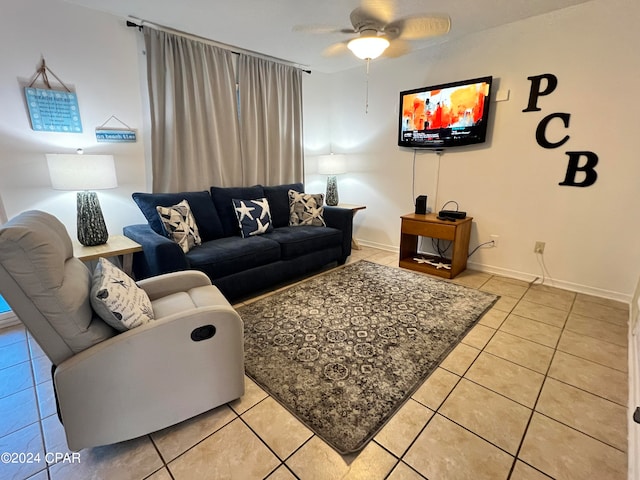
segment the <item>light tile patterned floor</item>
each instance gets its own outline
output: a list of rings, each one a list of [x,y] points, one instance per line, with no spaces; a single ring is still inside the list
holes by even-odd
[[[626,479],[627,458],[627,305],[608,300],[466,270],[454,282],[503,296],[367,447],[358,455],[340,456],[247,378],[245,397],[170,428],[130,441],[80,452],[80,463],[52,463],[0,464],[0,478],[46,480],[127,479],[134,480],[263,479],[390,479],[394,480],[507,479],[517,480],[568,479]],[[63,431],[55,414],[48,359],[20,326],[0,330],[0,452],[68,453]],[[351,262],[364,258],[395,267],[398,255],[365,247],[352,255]]]

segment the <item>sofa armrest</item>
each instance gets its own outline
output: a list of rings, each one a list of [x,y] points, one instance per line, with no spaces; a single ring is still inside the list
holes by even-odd
[[[160,275],[166,273],[189,269],[189,263],[181,247],[175,242],[170,239],[158,234],[151,229],[148,224],[138,224],[123,227],[123,231],[124,235],[139,243],[142,247],[143,251],[134,253],[133,264],[133,271],[137,279]]]
[[[344,263],[351,253],[353,226],[353,213],[351,209],[329,206],[324,206],[324,218],[326,225],[340,230],[343,232],[342,253],[342,257],[340,263]]]
[[[144,279],[137,282],[138,286],[144,290],[151,300],[169,295],[181,291],[188,291],[197,287],[211,285],[211,281],[207,275],[202,272],[194,270],[186,270],[184,271],[169,273]]]
[[[240,397],[244,390],[243,323],[237,312],[225,302],[159,319],[120,334],[83,351],[60,364],[55,371],[54,380],[69,449],[74,451],[93,446],[109,444],[136,437],[167,427]],[[212,324],[215,332],[210,338],[193,337],[192,333],[195,329]]]

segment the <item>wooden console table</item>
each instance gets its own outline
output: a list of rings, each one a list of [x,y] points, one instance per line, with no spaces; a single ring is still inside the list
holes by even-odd
[[[132,274],[132,267],[133,253],[142,251],[142,246],[124,235],[110,235],[106,244],[95,246],[85,246],[75,241],[73,243],[74,256],[85,262],[103,257],[107,258],[117,256],[122,256],[123,267],[123,271],[131,276]]]
[[[353,204],[339,203],[337,207],[351,210],[354,217],[358,211],[366,209],[366,206]],[[356,238],[352,234],[352,248],[358,250],[362,249]]]
[[[472,216],[461,220],[449,221],[439,220],[436,213],[425,214],[410,213],[402,216],[399,266],[409,269],[423,272],[449,279],[453,278],[466,268],[472,221]],[[429,260],[417,252],[419,236],[453,241],[450,264],[442,259]],[[450,266],[450,270],[444,266]]]

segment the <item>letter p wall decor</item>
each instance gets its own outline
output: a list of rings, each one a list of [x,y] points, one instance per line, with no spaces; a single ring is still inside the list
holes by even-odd
[[[593,185],[596,181],[598,176],[595,168],[598,162],[598,156],[592,151],[567,151],[566,154],[569,158],[565,178],[559,185],[563,186],[586,187]],[[570,138],[568,134],[554,138],[550,138],[548,131],[550,124],[557,126],[560,122],[565,129],[569,128],[571,113],[558,113],[547,114],[538,124],[535,134],[537,143],[543,148],[548,149],[558,148],[568,142]],[[539,98],[551,94],[558,87],[558,80],[555,75],[547,73],[528,77],[531,82],[528,105],[522,112],[534,112],[543,110],[538,105]],[[580,172],[580,178],[577,177]]]

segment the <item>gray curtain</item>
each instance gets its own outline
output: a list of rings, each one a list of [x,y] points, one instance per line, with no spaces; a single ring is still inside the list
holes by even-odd
[[[144,28],[150,108],[151,112],[153,192],[171,192],[208,189],[210,185],[223,186],[237,186],[243,183],[236,91],[232,52],[188,38],[151,28]]]
[[[243,164],[243,185],[263,184],[274,185],[303,181],[302,85],[302,71],[297,68],[240,53],[238,60],[238,86],[239,90],[241,145]]]

